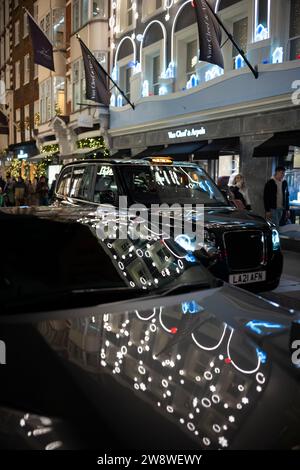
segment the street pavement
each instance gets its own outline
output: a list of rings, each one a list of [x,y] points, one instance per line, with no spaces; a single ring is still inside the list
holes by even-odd
[[[274,291],[261,294],[262,296],[279,304],[287,308],[296,310],[300,310],[300,253],[289,251],[284,251],[284,264],[283,273],[279,287]]]

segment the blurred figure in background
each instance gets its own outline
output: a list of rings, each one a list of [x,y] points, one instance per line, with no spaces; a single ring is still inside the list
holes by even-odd
[[[25,204],[26,186],[22,177],[20,176],[19,176],[14,188],[15,205],[17,206],[21,206]]]
[[[47,183],[46,178],[45,176],[41,176],[38,183],[37,184],[36,192],[39,198],[39,205],[42,206],[47,206],[49,202],[48,196],[49,192],[48,184]]]
[[[241,209],[251,210],[251,203],[248,190],[244,176],[239,173],[231,175],[228,183],[229,189],[233,196],[233,201],[236,206]]]

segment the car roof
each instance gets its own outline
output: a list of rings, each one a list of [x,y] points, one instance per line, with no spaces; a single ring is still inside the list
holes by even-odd
[[[65,166],[74,165],[80,165],[88,163],[94,164],[99,163],[107,165],[129,165],[149,166],[153,163],[149,160],[145,159],[116,159],[110,158],[108,159],[90,159],[74,161],[66,164]],[[188,162],[184,161],[172,161],[174,166],[185,166],[196,167],[200,166],[195,163]],[[148,158],[156,158],[154,156]],[[170,165],[170,163],[166,163],[166,165]]]

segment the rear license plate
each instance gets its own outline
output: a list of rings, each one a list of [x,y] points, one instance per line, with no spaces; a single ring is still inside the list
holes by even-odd
[[[259,271],[261,272],[256,272],[242,273],[231,275],[229,277],[229,283],[237,285],[242,284],[247,284],[251,283],[262,282],[266,280],[266,271]]]

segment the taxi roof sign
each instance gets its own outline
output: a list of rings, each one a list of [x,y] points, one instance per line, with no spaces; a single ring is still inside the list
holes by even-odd
[[[152,163],[163,164],[171,164],[173,163],[173,159],[170,157],[162,157],[156,156],[158,157],[151,157],[151,159],[150,159]]]

